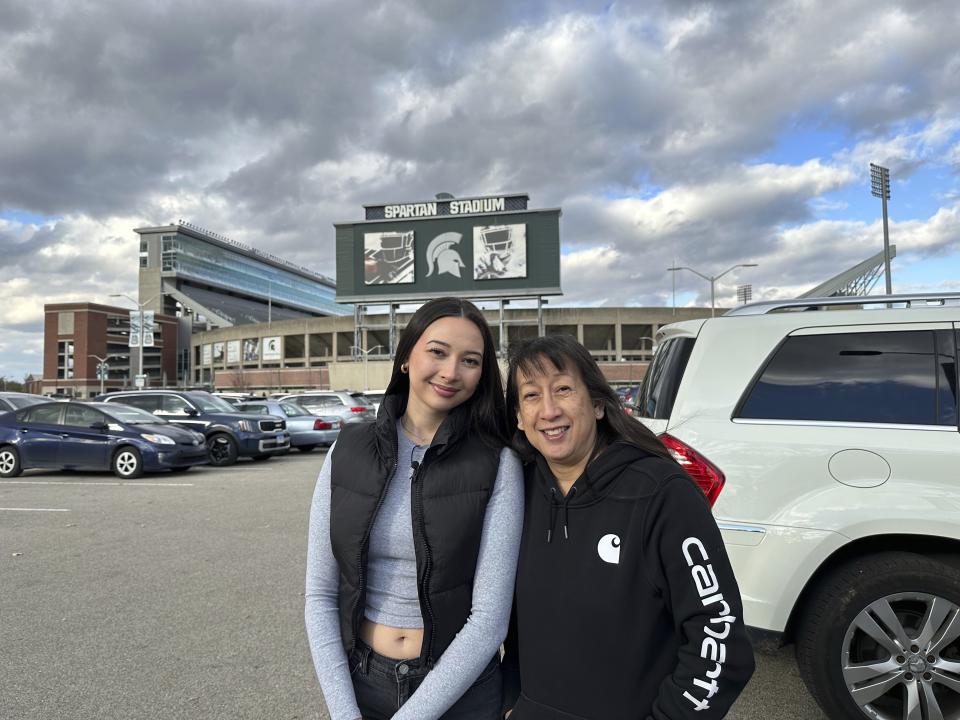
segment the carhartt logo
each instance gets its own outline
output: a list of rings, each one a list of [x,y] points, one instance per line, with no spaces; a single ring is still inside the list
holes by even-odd
[[[597,550],[600,557],[605,562],[613,564],[619,564],[620,552],[620,546],[621,542],[619,536],[615,534],[607,534],[602,537],[598,543]]]

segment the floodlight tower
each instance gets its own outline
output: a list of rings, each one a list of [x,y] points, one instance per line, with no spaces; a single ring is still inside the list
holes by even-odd
[[[890,198],[890,192],[889,169],[875,164],[871,162],[870,166],[871,180],[871,194],[882,199],[883,230],[884,242],[884,258],[886,289],[886,295],[892,295],[892,283],[891,276],[887,202]]]

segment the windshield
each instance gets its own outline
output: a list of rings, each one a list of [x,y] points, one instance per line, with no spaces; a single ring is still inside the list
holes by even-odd
[[[167,421],[161,418],[157,417],[146,411],[136,407],[112,403],[109,408],[101,408],[104,412],[120,422],[133,425],[150,424],[165,424]]]
[[[298,403],[288,401],[280,402],[280,407],[288,417],[303,416],[311,415],[311,413]]]
[[[24,396],[9,396],[5,399],[16,408],[22,408],[50,401],[47,399],[49,398]]]
[[[358,392],[356,393],[351,393],[351,398],[355,401],[358,406],[368,406],[372,407],[372,404],[362,393]]]
[[[190,400],[200,407],[200,409],[206,412],[219,412],[234,413],[238,411],[236,407],[230,404],[221,398],[207,394],[196,393],[189,395]]]

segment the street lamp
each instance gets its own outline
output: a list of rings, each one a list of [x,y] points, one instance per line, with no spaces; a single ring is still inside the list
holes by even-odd
[[[714,276],[706,275],[692,268],[685,266],[671,267],[666,270],[672,272],[676,272],[680,270],[687,270],[710,282],[711,292],[711,317],[715,317],[715,285],[716,281],[735,269],[743,267],[757,267],[759,264],[751,263],[745,264],[737,264]]]
[[[356,351],[363,355],[364,383],[364,390],[368,390],[368,377],[367,356],[375,350],[384,348],[383,345],[378,344],[366,350],[359,346],[351,346],[351,350]]]
[[[890,192],[889,169],[875,164],[871,162],[870,166],[871,178],[871,194],[882,199],[883,230],[884,240],[884,258],[886,295],[892,295],[892,281],[891,276],[887,202],[890,198]]]
[[[103,357],[93,354],[88,354],[88,356],[99,360],[97,368],[98,374],[100,381],[100,394],[103,395],[105,391],[104,386],[105,378],[107,374],[109,367],[106,361],[109,358],[113,356],[109,354],[107,356]]]
[[[144,324],[144,307],[148,305],[161,295],[159,294],[142,303],[135,300],[125,293],[110,294],[110,297],[122,297],[127,299],[134,303],[138,307],[139,319],[138,367],[138,375],[143,376],[145,384],[146,380],[146,375],[144,371],[143,356]]]

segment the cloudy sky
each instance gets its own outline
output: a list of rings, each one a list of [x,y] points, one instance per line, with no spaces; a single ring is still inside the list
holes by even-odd
[[[670,305],[670,264],[689,265],[711,275],[739,262],[760,265],[729,274],[717,286],[721,303],[734,303],[737,283],[753,283],[755,297],[792,296],[883,249],[879,200],[870,197],[869,162],[891,168],[890,235],[898,250],[893,274],[895,291],[960,290],[960,5],[954,0],[651,1],[619,3],[438,0],[375,2],[166,2],[162,0],[0,0],[0,294],[0,375],[17,378],[41,371],[43,304],[70,300],[107,302],[110,292],[136,293],[137,227],[187,220],[333,276],[334,221],[361,218],[363,203],[430,199],[441,190],[461,196],[527,191],[533,207],[562,207],[562,297],[555,305]],[[686,272],[677,275],[677,304],[709,304],[709,284]]]

